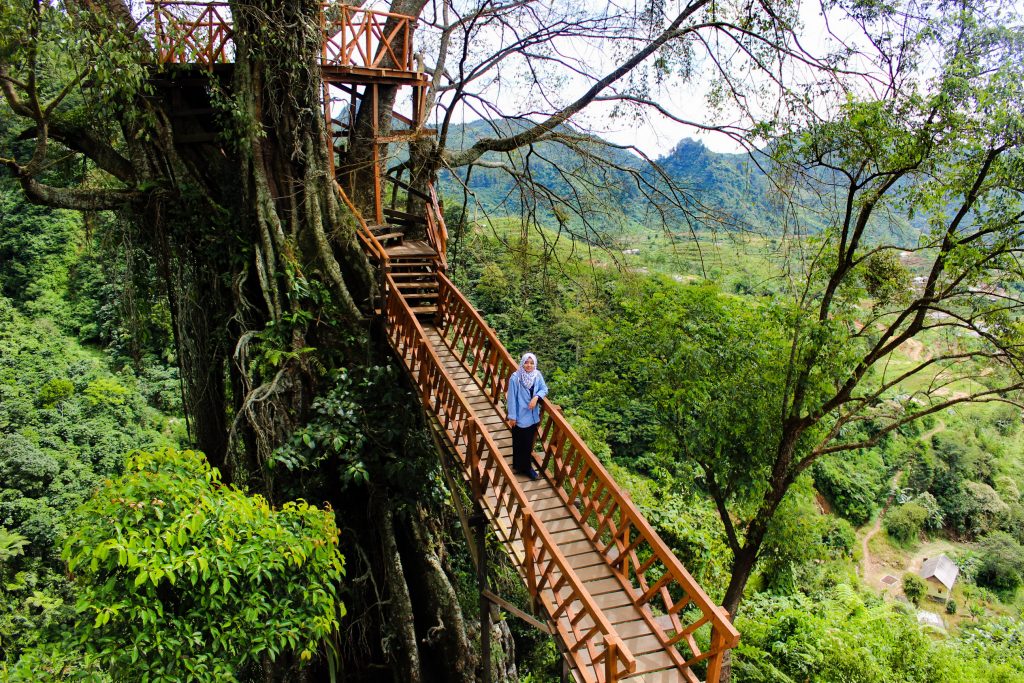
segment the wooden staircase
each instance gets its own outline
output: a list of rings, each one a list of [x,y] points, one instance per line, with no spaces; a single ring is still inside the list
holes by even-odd
[[[391,266],[390,275],[397,290],[414,315],[422,319],[434,317],[438,310],[437,304],[438,298],[437,264],[432,256],[417,255],[404,257],[395,253],[394,249],[390,260]]]
[[[511,433],[507,425],[503,400],[515,364],[494,333],[443,272],[436,272],[437,311],[424,321],[405,296],[407,278],[385,274],[386,299],[384,313],[389,341],[419,390],[423,404],[446,445],[450,460],[470,489],[527,588],[536,609],[558,641],[575,679],[581,683],[628,681],[663,683],[717,681],[725,654],[740,638],[724,610],[711,601],[554,406],[544,399],[535,459],[542,477],[534,482],[511,471]]]

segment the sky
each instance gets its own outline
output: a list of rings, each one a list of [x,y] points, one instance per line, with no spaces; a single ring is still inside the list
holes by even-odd
[[[696,139],[713,151],[723,153],[738,153],[746,151],[735,140],[724,134],[703,131],[678,123],[653,111],[638,115],[613,115],[614,104],[596,102],[572,119],[574,123],[617,144],[630,145],[655,158],[668,154],[683,138]],[[710,123],[715,120],[707,105],[706,99],[708,84],[697,79],[690,84],[675,83],[655,89],[651,96],[669,111],[685,112],[686,118]],[[801,4],[800,12],[804,28],[800,37],[805,48],[818,55],[836,44],[829,35],[818,1],[810,0]],[[603,74],[614,68],[614,64],[605,58],[600,46],[580,44],[563,48],[589,65],[589,74]],[[532,106],[522,93],[504,93],[493,90],[489,95],[501,101],[504,111],[524,111],[523,107]],[[592,81],[577,75],[566,82],[560,95],[564,103],[583,93]],[[832,20],[828,27],[849,41],[857,30],[852,24]],[[455,121],[470,121],[480,118],[477,113],[464,109],[456,113]]]

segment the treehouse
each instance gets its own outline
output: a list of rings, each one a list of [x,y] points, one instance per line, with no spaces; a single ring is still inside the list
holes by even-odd
[[[377,308],[395,355],[417,388],[428,420],[438,438],[450,484],[467,486],[474,508],[459,513],[476,562],[482,603],[500,607],[554,637],[560,649],[568,676],[581,683],[718,681],[725,653],[740,639],[726,612],[705,593],[556,407],[545,399],[535,453],[541,476],[536,482],[511,471],[511,437],[503,406],[508,379],[517,366],[495,333],[445,274],[447,232],[435,190],[385,175],[383,155],[390,145],[411,142],[431,133],[425,126],[426,77],[413,58],[414,18],[331,3],[321,9],[322,111],[330,139],[325,141],[338,192],[357,218],[360,242],[379,272],[384,301]],[[173,80],[183,113],[211,105],[187,85],[201,69],[218,77],[229,70],[234,54],[231,11],[226,3],[154,2],[146,19],[161,62],[169,66],[160,77]],[[488,529],[500,542],[532,599],[527,610],[512,604],[488,588],[483,536]],[[408,112],[392,112],[390,130],[380,131],[380,107],[390,107],[399,88],[407,93]],[[482,609],[482,661],[489,661],[490,609]],[[212,134],[201,125],[194,130],[175,132],[175,141],[184,145]],[[356,156],[351,142],[356,133],[373,138],[369,155]],[[351,197],[361,195],[361,213]]]

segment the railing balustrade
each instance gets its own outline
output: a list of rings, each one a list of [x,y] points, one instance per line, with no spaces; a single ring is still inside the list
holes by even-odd
[[[443,210],[438,199],[434,186],[430,184],[429,189],[430,200],[426,203],[426,215],[428,241],[437,252],[439,268],[442,272],[447,270],[447,261],[446,256],[448,236],[447,226],[444,219]]]
[[[321,12],[322,52],[322,64],[326,66],[357,66],[367,68],[385,68],[406,71],[414,71],[412,44],[415,20],[409,16],[337,4],[323,3]]]
[[[209,68],[218,63],[228,63],[234,58],[234,48],[231,9],[227,2],[192,2],[185,0],[170,2],[152,0],[146,4],[152,9],[143,24],[144,30],[152,30],[152,40],[159,63],[199,64]]]
[[[339,194],[356,221],[356,234],[363,246],[378,262],[381,271],[385,273],[390,270],[390,257],[385,248],[369,228],[361,213],[338,182],[334,182]]]
[[[322,3],[320,15],[321,41],[321,64],[327,67],[388,69],[411,72],[415,70],[412,45],[415,22],[414,17],[333,3]],[[211,68],[215,64],[230,63],[235,56],[232,15],[228,2],[204,2],[185,0],[148,0],[150,10],[140,23],[155,47],[159,63],[198,64]]]
[[[415,315],[401,296],[392,277],[386,274],[386,328],[389,339],[419,389],[422,400],[439,422],[460,460],[459,464],[469,480],[477,498],[491,515],[495,530],[506,545],[514,549],[518,565],[532,598],[536,599],[569,647],[569,653],[585,683],[613,683],[636,669],[636,660],[624,643],[617,637],[613,628],[542,523],[536,518],[523,490],[487,430],[479,427],[476,415],[443,366]]]
[[[586,533],[608,561],[638,607],[682,672],[707,659],[707,680],[717,680],[725,652],[737,644],[740,637],[724,609],[714,604],[627,496],[617,486],[603,466],[553,404],[544,400],[537,442],[545,455],[542,465]],[[439,274],[439,330],[446,343],[470,370],[483,392],[502,413],[508,378],[517,367],[511,356],[476,310],[443,274]],[[697,631],[709,626],[708,646],[702,650],[697,642]],[[696,609],[700,613],[689,622],[682,620]]]

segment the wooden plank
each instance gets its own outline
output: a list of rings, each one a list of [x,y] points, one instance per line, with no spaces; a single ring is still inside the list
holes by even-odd
[[[652,672],[663,671],[675,677],[667,679],[678,681],[679,672],[669,656],[663,650],[636,656],[637,664],[636,674],[648,674]]]
[[[596,596],[605,593],[617,591],[624,592],[622,585],[619,579],[613,575],[611,570],[605,566],[608,571],[599,571],[601,565],[596,565],[576,572],[584,582],[591,595]],[[599,570],[594,570],[595,566]]]
[[[652,634],[646,634],[623,640],[635,656],[646,654],[652,652],[662,651],[664,647],[659,638]]]

